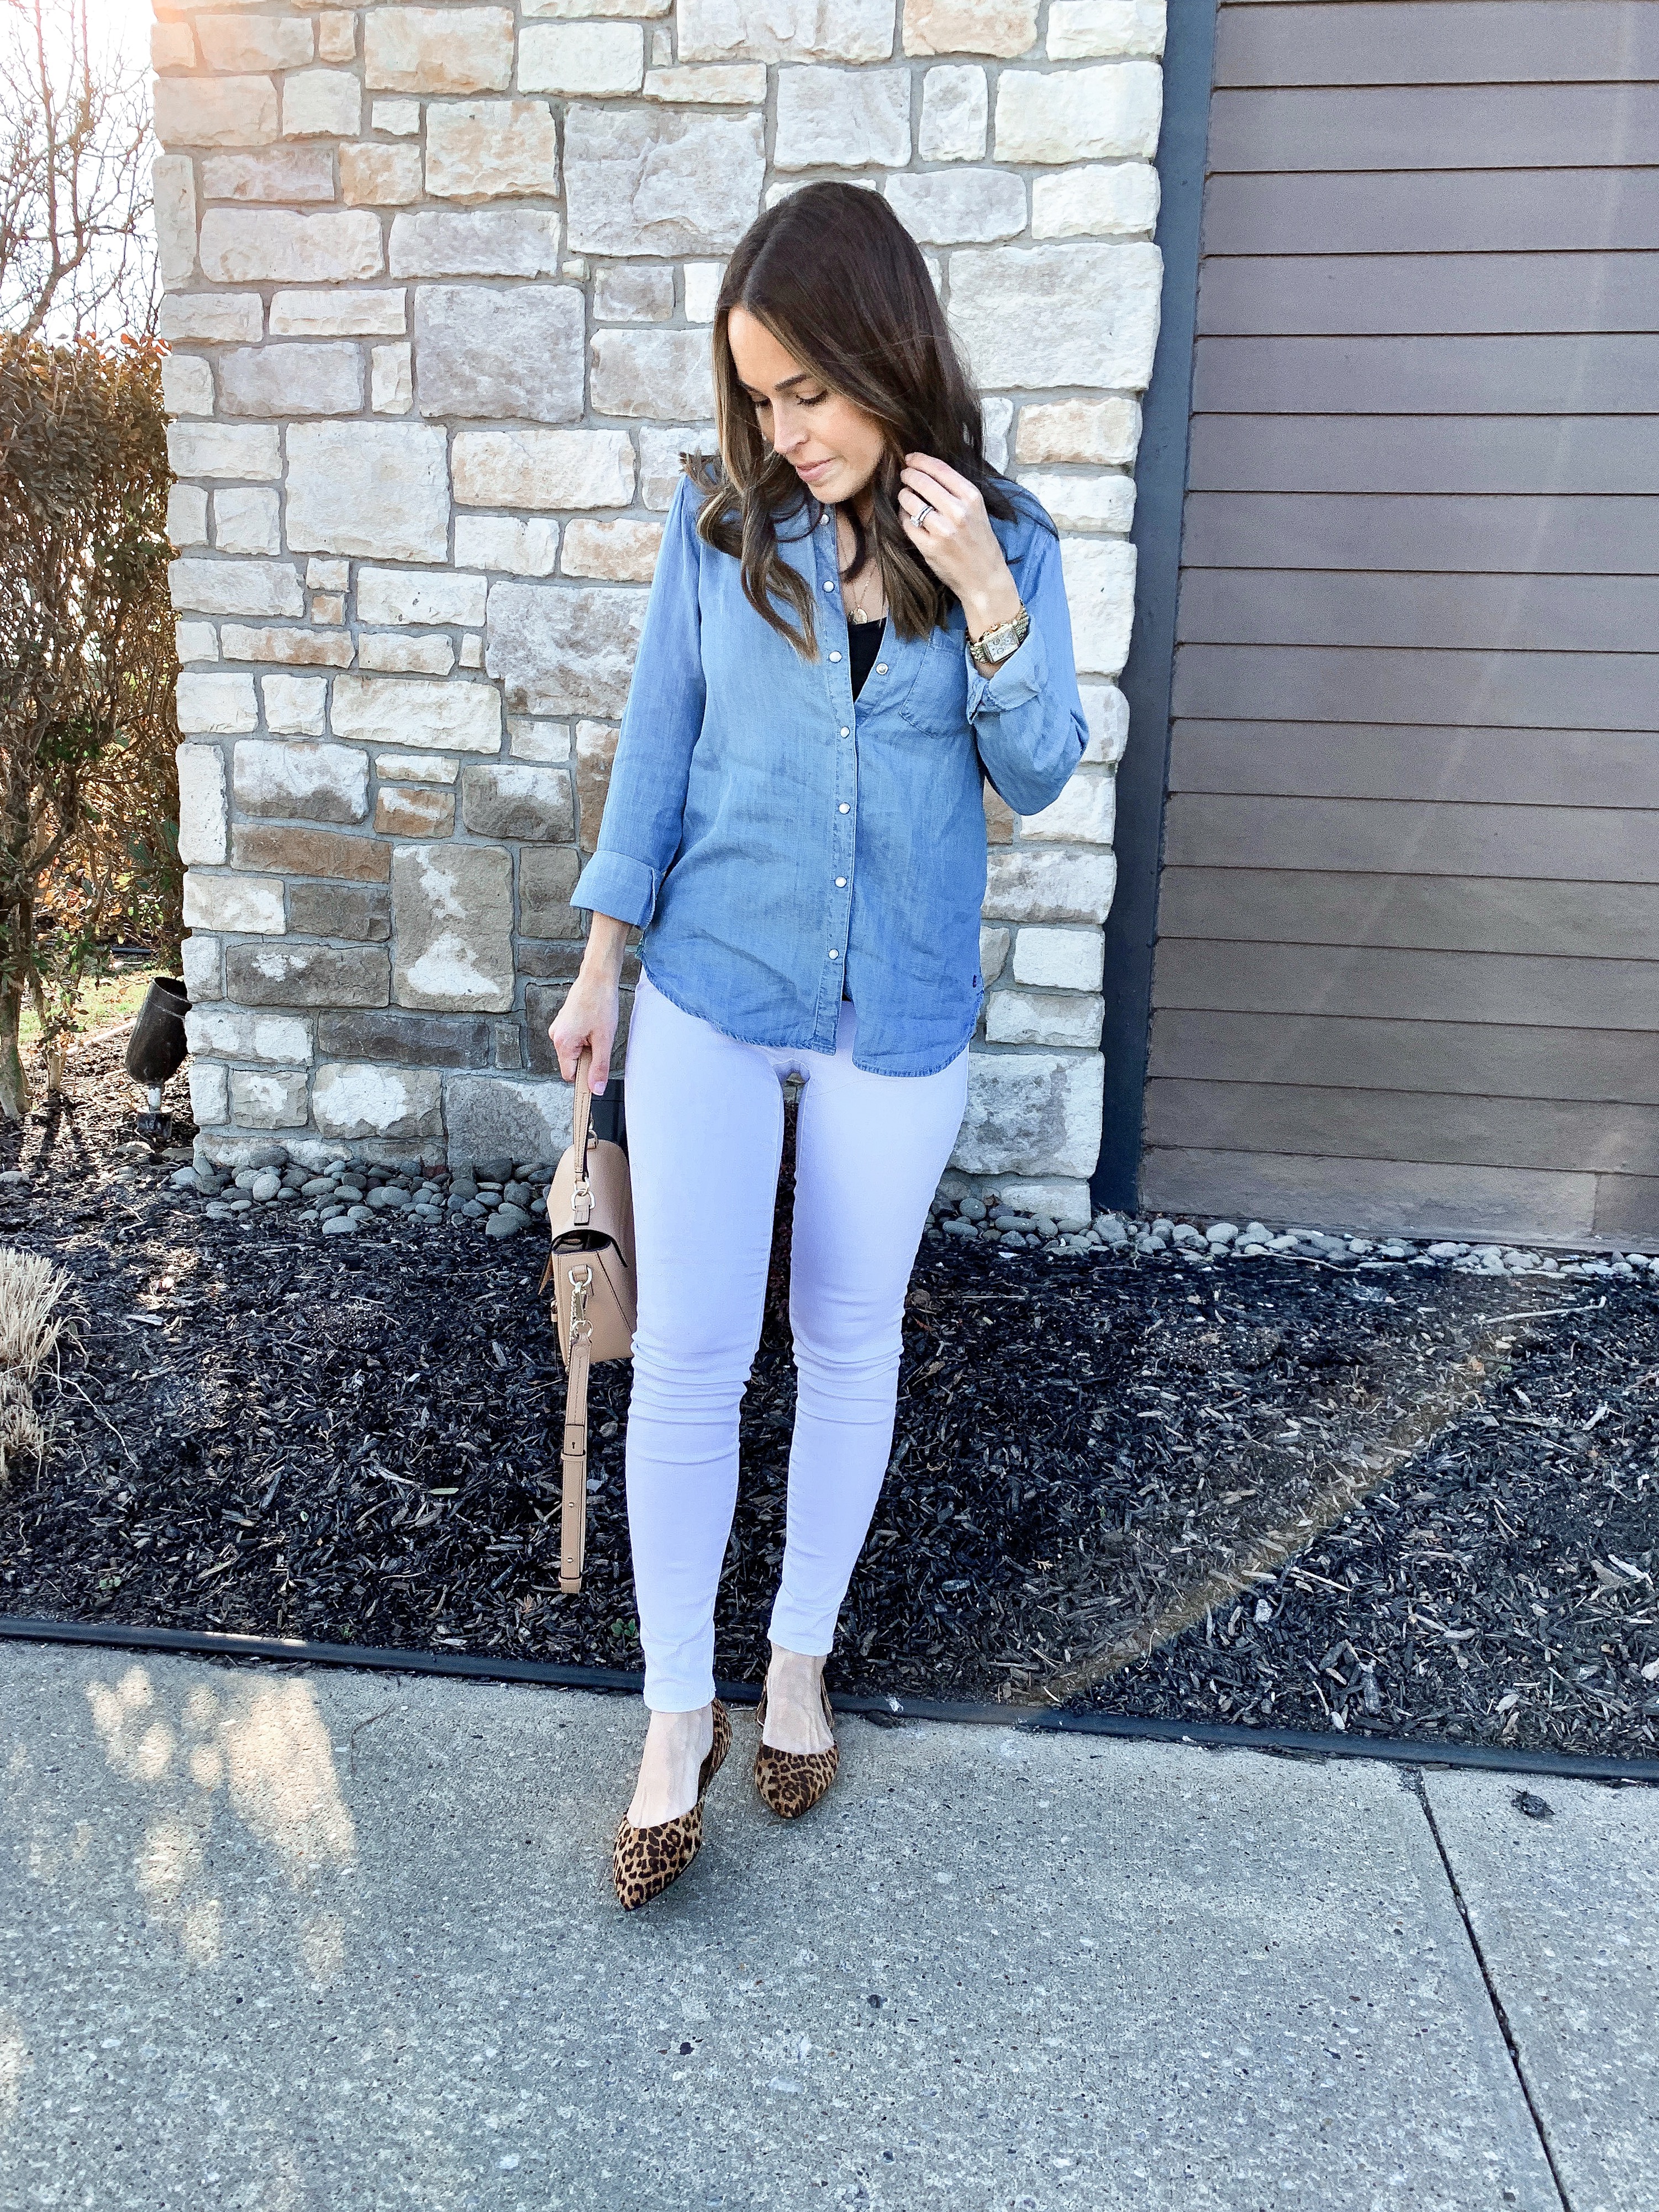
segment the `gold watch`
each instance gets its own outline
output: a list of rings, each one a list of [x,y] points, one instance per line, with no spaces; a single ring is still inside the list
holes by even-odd
[[[1022,602],[1014,618],[992,628],[977,639],[969,639],[968,650],[975,664],[982,667],[997,664],[1009,658],[1024,641],[1030,630],[1030,618],[1029,611]]]

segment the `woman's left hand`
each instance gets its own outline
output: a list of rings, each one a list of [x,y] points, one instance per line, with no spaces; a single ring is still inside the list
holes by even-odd
[[[1014,618],[1020,605],[1019,593],[989,520],[981,493],[972,483],[941,460],[924,453],[907,454],[897,497],[909,541],[963,605],[970,636]]]

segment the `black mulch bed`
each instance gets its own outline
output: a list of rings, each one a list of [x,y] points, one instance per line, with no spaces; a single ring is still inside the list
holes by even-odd
[[[831,1680],[841,1688],[1648,1756],[1658,1744],[1659,1296],[1638,1284],[1516,1282],[1407,1265],[999,1256],[930,1235],[912,1289],[893,1468],[848,1607]],[[71,1105],[0,1135],[0,1165],[34,1169],[30,1187],[0,1186],[0,1240],[52,1255],[76,1278],[82,1340],[41,1401],[57,1431],[48,1459],[0,1491],[0,1610],[12,1613],[499,1654],[616,1667],[638,1663],[621,1479],[627,1368],[595,1370],[588,1578],[579,1597],[556,1591],[562,1369],[536,1291],[543,1250],[532,1236],[492,1243],[471,1223],[432,1233],[387,1220],[353,1239],[270,1221],[210,1223],[151,1166],[107,1180],[133,1114],[115,1040],[76,1058]],[[787,1178],[763,1343],[744,1408],[743,1492],[718,1616],[719,1672],[757,1680],[781,1545],[793,1387],[783,1300]]]

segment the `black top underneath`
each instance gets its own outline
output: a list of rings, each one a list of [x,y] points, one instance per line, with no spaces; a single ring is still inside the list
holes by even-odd
[[[849,651],[853,696],[857,699],[874,664],[884,629],[884,617],[866,622],[848,621]]]
[[[850,668],[853,696],[856,699],[873,666],[885,627],[884,617],[865,622],[849,621],[848,629]],[[842,999],[851,999],[844,972]]]

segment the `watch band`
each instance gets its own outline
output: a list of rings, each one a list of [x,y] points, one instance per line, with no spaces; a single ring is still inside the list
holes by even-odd
[[[1029,633],[1030,619],[1029,610],[1022,603],[1016,616],[1009,621],[994,627],[976,640],[969,640],[969,653],[978,665],[1001,661],[1011,656],[1024,641]]]

